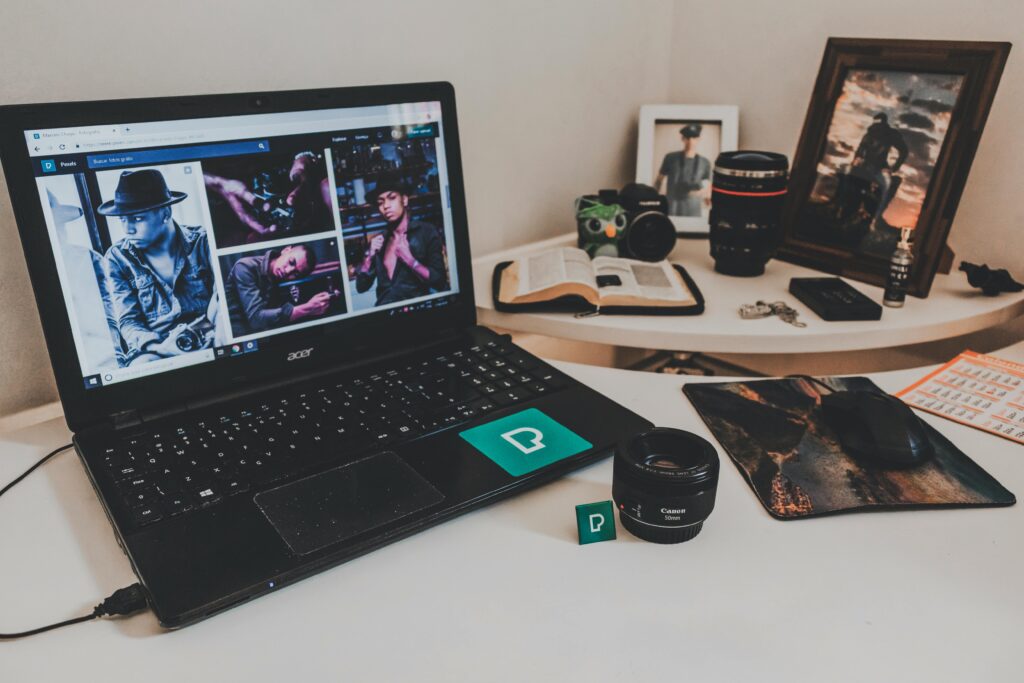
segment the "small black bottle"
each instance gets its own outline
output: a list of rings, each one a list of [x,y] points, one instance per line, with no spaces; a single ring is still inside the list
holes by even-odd
[[[901,232],[901,238],[890,260],[890,269],[883,297],[883,305],[890,307],[902,307],[905,302],[907,286],[913,263],[913,256],[909,239],[912,231],[910,228],[903,228]]]

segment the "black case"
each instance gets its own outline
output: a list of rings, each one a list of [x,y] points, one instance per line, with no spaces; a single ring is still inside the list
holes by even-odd
[[[497,264],[492,275],[492,300],[496,310],[503,312],[527,312],[531,311],[548,312],[561,312],[582,313],[592,311],[602,314],[659,315],[672,315],[677,316],[698,315],[704,312],[705,304],[703,296],[698,287],[683,267],[677,264],[670,264],[681,276],[697,303],[687,306],[672,307],[622,306],[609,306],[597,308],[585,299],[576,295],[567,295],[546,301],[522,304],[510,304],[499,301],[498,296],[501,274],[514,261],[505,261]]]
[[[825,321],[867,321],[880,320],[882,313],[881,306],[839,278],[833,277],[822,278],[791,278],[788,291]]]

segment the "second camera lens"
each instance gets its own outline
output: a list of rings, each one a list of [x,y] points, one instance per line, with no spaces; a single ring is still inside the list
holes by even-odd
[[[714,508],[719,470],[719,458],[714,448],[709,442],[694,434],[676,429],[656,428],[637,435],[619,446],[615,455],[612,493],[624,528],[641,539],[657,543],[677,543],[693,539],[701,530],[703,524]]]

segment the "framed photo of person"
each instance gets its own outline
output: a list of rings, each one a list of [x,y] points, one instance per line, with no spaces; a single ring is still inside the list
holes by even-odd
[[[736,150],[738,143],[738,107],[733,105],[644,105],[640,111],[637,159],[636,182],[651,185],[668,198],[670,218],[681,236],[707,236],[709,232],[708,217],[710,205],[710,189],[713,164],[719,152]]]
[[[942,259],[949,230],[1010,48],[1010,43],[829,38],[792,166],[789,191],[783,217],[784,233],[778,258],[879,286],[885,285],[890,259],[903,228],[911,229],[914,260],[907,293],[925,298]]]

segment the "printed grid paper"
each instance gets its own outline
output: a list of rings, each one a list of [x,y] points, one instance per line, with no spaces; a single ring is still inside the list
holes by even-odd
[[[895,394],[911,406],[1003,437],[1024,445],[1024,365],[965,350],[960,355],[912,385]]]

